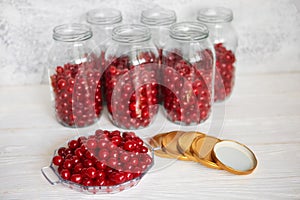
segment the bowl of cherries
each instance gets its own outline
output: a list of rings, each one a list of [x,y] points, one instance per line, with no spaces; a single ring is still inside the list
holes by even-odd
[[[64,145],[55,150],[50,166],[42,168],[42,173],[47,180],[53,185],[59,183],[72,189],[89,194],[116,193],[130,188],[136,185],[149,170],[153,165],[153,149],[133,132],[121,132],[117,130],[113,131],[101,130],[96,130],[93,135],[83,136],[70,140]]]

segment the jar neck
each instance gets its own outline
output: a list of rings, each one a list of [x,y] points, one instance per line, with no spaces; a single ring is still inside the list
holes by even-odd
[[[203,24],[196,22],[180,22],[182,23],[177,23],[171,26],[170,29],[170,37],[177,40],[182,41],[191,42],[195,41],[199,41],[203,40],[207,38],[209,34],[208,28]]]
[[[205,8],[201,9],[198,11],[197,20],[200,22],[208,24],[226,23],[230,23],[233,19],[233,13],[231,9],[222,7],[213,7],[211,8]]]
[[[164,9],[160,7],[154,7],[154,8],[147,10],[142,11],[141,16],[141,23],[142,23],[149,26],[168,26],[174,24],[176,21],[176,13],[172,10]]]
[[[92,32],[90,27],[86,25],[82,24],[65,24],[57,26],[53,29],[53,39],[57,41],[66,42],[71,42],[84,41],[90,39],[92,36]]]
[[[86,21],[91,24],[96,25],[106,26],[109,25],[114,25],[120,23],[122,20],[122,15],[120,11],[116,9],[110,8],[103,8],[99,9],[95,9],[90,11],[86,14]]]
[[[150,29],[143,25],[134,24],[130,24],[128,25],[121,25],[114,28],[112,32],[112,39],[115,41],[123,43],[139,43],[143,42],[148,41],[152,38],[151,37]]]

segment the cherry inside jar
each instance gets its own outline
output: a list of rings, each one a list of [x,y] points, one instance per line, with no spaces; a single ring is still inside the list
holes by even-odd
[[[89,26],[81,24],[64,24],[54,28],[53,33],[53,38],[55,42],[49,54],[50,65],[49,70],[50,85],[51,89],[54,109],[56,117],[59,123],[69,127],[84,127],[95,123],[101,115],[102,107],[102,84],[100,80],[103,72],[101,61],[98,56],[99,54],[92,40],[92,33]]]
[[[227,99],[231,94],[234,86],[235,72],[235,63],[236,59],[235,52],[238,45],[238,38],[235,30],[232,24],[233,17],[233,13],[231,9],[223,7],[209,7],[205,8],[202,8],[198,11],[197,18],[198,21],[205,24],[208,27],[211,41],[213,42],[216,55],[216,70],[215,77],[214,98],[215,102],[221,102]]]
[[[189,125],[197,124],[206,120],[209,116],[211,108],[211,81],[212,73],[211,68],[213,61],[212,62],[213,57],[210,51],[206,49],[202,54],[206,54],[206,60],[191,63],[183,58],[182,56],[174,52],[169,53],[163,59],[165,66],[163,69],[163,85],[162,89],[163,101],[163,105],[166,112],[167,116],[171,121],[182,124]],[[206,69],[202,66],[206,65]]]
[[[158,110],[158,96],[157,67],[156,61],[157,59],[155,54],[151,52],[145,52],[139,54],[138,59],[143,62],[143,64],[135,65],[131,62],[131,58],[127,56],[122,56],[111,60],[113,60],[109,65],[105,72],[105,85],[108,111],[112,120],[117,126],[129,129],[135,129],[148,126],[152,121]]]
[[[235,73],[235,68],[234,64],[236,59],[234,53],[230,50],[226,49],[226,47],[221,43],[219,43],[214,45],[215,50],[216,54],[216,70],[214,91],[215,93],[215,101],[222,101],[226,99],[231,93],[234,85]]]
[[[93,124],[100,116],[102,109],[102,94],[101,92],[102,88],[100,79],[101,73],[99,70],[99,64],[96,58],[93,62],[77,64],[72,64],[68,63],[63,66],[57,66],[54,74],[50,76],[51,83],[52,89],[54,96],[55,110],[56,116],[58,121],[64,125],[72,127],[82,127]]]
[[[183,22],[181,23],[177,23],[171,26],[170,33],[171,40],[166,46],[163,57],[163,63],[161,68],[162,72],[162,77],[163,89],[162,87],[163,104],[165,112],[169,120],[176,123],[184,125],[196,125],[206,120],[210,115],[212,103],[214,68],[214,59],[212,46],[208,39],[208,32],[207,27],[196,22]]]
[[[149,28],[143,25],[131,24],[129,25],[122,25],[113,29],[112,37],[113,41],[106,51],[106,59],[108,63],[108,66],[105,71],[105,94],[110,118],[115,125],[122,128],[131,129],[136,129],[148,126],[152,122],[158,111],[158,66],[158,52],[151,40],[151,34]]]

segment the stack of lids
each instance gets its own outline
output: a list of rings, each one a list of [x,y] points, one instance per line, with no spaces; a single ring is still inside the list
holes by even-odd
[[[235,174],[242,175],[249,174],[253,172],[257,165],[257,160],[253,152],[246,146],[235,141],[229,140],[222,140],[212,136],[207,135],[203,133],[198,132],[194,132],[172,131],[173,132],[164,133],[156,135],[150,139],[149,143],[154,149],[155,155],[160,157],[177,159],[187,161],[193,161],[198,162],[208,167],[216,169],[223,169]]]

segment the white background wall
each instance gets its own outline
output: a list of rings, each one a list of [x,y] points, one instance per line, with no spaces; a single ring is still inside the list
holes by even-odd
[[[121,0],[37,0],[0,0],[0,85],[40,84],[44,67],[47,66],[47,54],[52,42],[52,28],[58,24],[77,21],[82,17],[84,13],[93,8],[104,6],[109,6],[118,8],[122,11],[125,22],[138,22],[139,15],[141,10],[146,9],[158,4],[166,8],[174,9],[177,13],[179,21],[195,19],[197,9],[204,6],[213,5],[230,7],[234,12],[234,24],[239,35],[238,64],[238,74],[261,73],[270,73],[292,71],[300,71],[300,0],[228,0],[226,1],[220,0]]]

